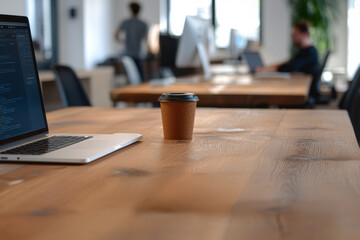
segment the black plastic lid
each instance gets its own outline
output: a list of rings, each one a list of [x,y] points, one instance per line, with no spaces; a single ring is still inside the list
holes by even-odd
[[[164,93],[159,97],[158,101],[165,102],[188,102],[199,101],[199,98],[193,93]]]

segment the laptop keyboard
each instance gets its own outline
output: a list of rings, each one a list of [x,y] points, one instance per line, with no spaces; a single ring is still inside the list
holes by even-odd
[[[0,154],[19,155],[40,155],[48,153],[65,147],[81,142],[90,138],[93,138],[90,136],[51,136],[51,137],[43,139],[27,144],[14,148],[1,152]]]

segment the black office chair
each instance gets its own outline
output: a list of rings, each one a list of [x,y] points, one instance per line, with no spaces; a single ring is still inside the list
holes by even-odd
[[[70,67],[58,65],[53,68],[56,78],[56,82],[61,98],[64,107],[79,106],[91,106],[91,104],[78,77],[77,77],[75,73]]]
[[[346,109],[350,117],[359,146],[360,146],[360,67],[359,67],[350,85],[348,90],[344,95],[339,105],[339,109]]]
[[[355,99],[354,103],[352,107],[352,113],[350,117],[354,130],[357,140],[359,146],[360,148],[360,87],[358,87],[358,88],[355,95]]]
[[[324,56],[321,63],[318,71],[313,78],[313,80],[310,89],[310,96],[311,96],[315,99],[315,103],[318,104],[328,104],[333,100],[337,98],[337,94],[334,83],[325,83],[321,82],[322,74],[326,66],[328,60],[331,53],[330,51],[327,51]],[[331,92],[330,95],[324,95],[321,91],[322,86],[325,86],[329,88]]]
[[[344,94],[341,99],[339,103],[339,108],[341,109],[345,109],[347,110],[351,108],[352,102],[353,101],[355,92],[357,88],[360,83],[360,65],[353,79],[350,84],[348,89]]]

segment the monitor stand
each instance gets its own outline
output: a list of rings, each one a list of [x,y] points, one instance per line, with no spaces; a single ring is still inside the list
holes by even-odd
[[[197,49],[198,53],[201,63],[203,69],[204,75],[205,80],[210,80],[212,76],[211,74],[210,67],[210,61],[208,55],[206,51],[206,49],[203,43],[199,42],[198,44],[197,42]]]

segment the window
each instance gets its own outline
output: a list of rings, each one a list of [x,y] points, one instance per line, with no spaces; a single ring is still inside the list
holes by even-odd
[[[36,58],[40,69],[45,68],[49,68],[57,62],[57,50],[56,27],[56,0],[26,0],[27,11],[27,15],[29,19],[31,30],[35,51]]]
[[[360,14],[360,0],[351,0],[349,1],[348,12],[348,57],[347,62],[348,60],[347,68],[348,76],[351,80],[353,78],[357,69],[360,65],[359,64],[359,58],[358,54],[360,50],[359,44],[360,38],[360,33],[358,29],[359,28]]]
[[[168,24],[169,29],[169,33],[173,35],[180,36],[182,33],[185,21],[186,16],[190,15],[191,16],[197,16],[206,19],[211,19],[211,12],[212,0],[170,0],[169,3],[169,26]]]
[[[217,47],[224,48],[229,46],[231,28],[239,31],[246,39],[258,42],[260,42],[261,10],[261,0],[199,0],[195,1],[191,0],[168,0],[168,32],[173,35],[181,36],[184,25],[185,19],[187,15],[200,17],[211,20],[215,27],[216,45]]]
[[[231,29],[235,29],[247,39],[258,42],[260,41],[260,0],[215,0],[215,4],[216,8],[215,12],[216,44],[219,47],[228,47],[230,38],[230,33]]]

